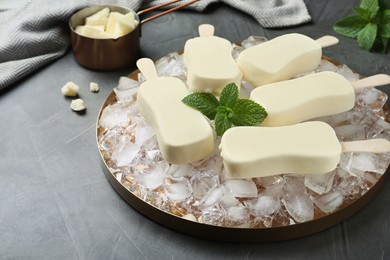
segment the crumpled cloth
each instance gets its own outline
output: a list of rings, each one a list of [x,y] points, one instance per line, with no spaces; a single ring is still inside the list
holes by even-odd
[[[53,0],[16,0],[14,1],[2,1],[0,6],[0,90],[11,85],[47,64],[63,56],[70,47],[70,35],[68,25],[69,18],[75,11],[89,5],[102,5],[106,4],[124,6],[135,10],[135,11],[169,1],[167,0],[151,0],[147,1],[137,0],[67,0],[63,1]],[[271,28],[291,26],[308,22],[311,18],[303,0],[202,0],[186,7],[188,9],[203,12],[211,3],[221,2],[240,10],[254,17],[262,27]],[[185,0],[169,6],[179,5],[189,0]]]

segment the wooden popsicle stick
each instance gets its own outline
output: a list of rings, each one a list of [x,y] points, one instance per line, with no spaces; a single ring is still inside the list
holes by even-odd
[[[368,140],[356,141],[344,142],[340,142],[342,147],[342,152],[362,152],[381,153],[386,153],[390,152],[390,143],[388,140],[384,139],[370,139]]]
[[[215,29],[213,25],[207,24],[203,24],[199,26],[198,29],[200,37],[210,37],[214,35],[214,33]]]
[[[138,68],[147,80],[158,78],[158,76],[154,63],[151,59],[147,58],[140,58],[136,63],[136,64]]]
[[[324,35],[326,36],[321,37],[316,40],[320,45],[323,48],[331,46],[338,44],[339,40],[339,39],[333,36],[328,35]]]
[[[379,74],[375,75],[368,77],[352,82],[352,85],[355,90],[360,90],[366,88],[370,88],[374,87],[379,86],[390,84],[390,76],[385,74]]]

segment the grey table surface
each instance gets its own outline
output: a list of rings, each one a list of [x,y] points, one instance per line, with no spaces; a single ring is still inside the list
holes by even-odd
[[[121,198],[110,185],[103,172],[95,138],[95,124],[99,109],[121,76],[128,75],[135,67],[112,72],[98,72],[85,69],[77,64],[70,51],[65,56],[4,91],[0,93],[0,259],[390,259],[390,182],[386,182],[379,194],[362,210],[350,218],[322,232],[296,239],[278,242],[251,244],[217,242],[199,239],[166,228],[150,220],[136,211]],[[202,13],[181,11],[164,16],[143,25],[142,55],[154,59],[182,49],[186,40],[197,35],[197,26],[202,23],[212,23],[216,28],[216,34],[232,41],[241,41],[251,35],[260,35],[270,38],[290,32],[298,32],[316,38],[326,34],[337,35],[331,30],[335,21],[351,13],[352,8],[359,4],[358,0],[340,2],[336,0],[314,1],[307,0],[306,4],[313,19],[312,23],[284,29],[264,29],[249,16],[222,4],[215,4]],[[354,40],[341,37],[339,45],[324,49],[324,54],[349,66],[364,76],[379,73],[390,73],[390,55],[361,51]],[[73,113],[69,108],[70,100],[62,96],[60,89],[68,81],[73,81],[81,86],[80,97],[86,101],[88,108],[84,115]],[[89,92],[89,81],[97,81],[102,89],[96,94]]]

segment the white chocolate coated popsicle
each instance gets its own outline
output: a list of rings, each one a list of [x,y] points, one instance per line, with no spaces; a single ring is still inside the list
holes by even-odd
[[[336,168],[340,159],[341,153],[346,152],[355,152],[386,153],[390,152],[390,142],[385,139],[372,139],[340,143],[332,127],[326,123],[318,121],[311,121],[288,126],[274,127],[236,127],[228,129],[222,137],[220,147],[227,178],[231,178],[246,179],[256,177],[263,177],[287,173],[298,174],[321,174],[329,172]]]
[[[137,96],[137,104],[141,113],[155,130],[160,150],[165,160],[171,163],[178,164],[190,163],[204,158],[211,154],[214,149],[214,139],[211,127],[203,115],[198,111],[189,107],[182,102],[182,99],[189,94],[187,89],[184,83],[178,79],[173,77],[151,77],[149,72],[144,74],[148,80],[141,84]],[[140,59],[145,61],[153,63],[148,59]],[[137,64],[142,72],[141,65]]]
[[[331,126],[323,122],[313,121],[289,126],[275,127],[235,127],[226,131],[222,138],[220,146],[221,154],[228,177],[233,178],[246,178],[270,176],[284,173],[307,174],[319,174],[329,172],[336,168],[342,151],[342,147],[334,131]]]
[[[301,73],[313,70],[318,66],[321,60],[322,50],[320,43],[302,34],[293,33],[277,37],[269,41],[249,48],[240,53],[237,59],[237,63],[243,73],[243,79],[255,86],[259,86],[270,83],[289,79]]]
[[[337,114],[352,109],[355,102],[355,92],[352,84],[342,76],[333,72],[325,71],[290,80],[283,81],[265,85],[255,89],[251,92],[250,99],[260,104],[264,107],[268,114],[267,118],[263,121],[262,126],[278,126],[289,125],[315,118],[328,115]]]
[[[228,84],[234,82],[238,87],[240,85],[242,74],[234,60],[231,54],[232,47],[230,42],[227,40],[213,35],[213,27],[210,25],[201,25],[199,28],[200,36],[187,41],[184,48],[184,61],[187,68],[187,84],[192,91],[197,92],[209,92],[219,96],[224,87]],[[205,27],[207,31],[206,33],[201,33]]]

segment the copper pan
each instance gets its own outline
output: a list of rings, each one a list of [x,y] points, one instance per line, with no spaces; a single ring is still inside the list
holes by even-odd
[[[71,44],[74,55],[78,63],[87,68],[97,70],[105,71],[118,69],[127,66],[135,64],[135,61],[139,58],[140,48],[141,27],[145,23],[149,21],[198,1],[198,0],[191,1],[175,7],[143,20],[140,20],[140,15],[152,10],[180,1],[181,0],[175,0],[136,12],[128,8],[110,5],[90,6],[82,9],[73,14],[70,19],[69,24],[71,35]],[[111,11],[118,12],[125,14],[130,12],[134,13],[135,19],[139,21],[138,26],[131,32],[116,39],[96,39],[83,36],[78,34],[75,30],[76,26],[85,24],[85,18],[97,12],[107,6]]]

